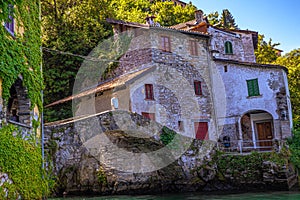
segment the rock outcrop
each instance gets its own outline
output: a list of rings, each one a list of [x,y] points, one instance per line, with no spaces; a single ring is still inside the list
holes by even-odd
[[[62,194],[135,194],[158,192],[201,191],[224,191],[260,189],[277,189],[286,190],[293,186],[297,180],[296,172],[289,162],[281,164],[271,159],[272,155],[281,156],[277,153],[240,155],[225,155],[216,150],[215,142],[195,140],[177,134],[171,135],[172,131],[137,114],[120,111],[112,111],[76,120],[48,124],[45,129],[45,143],[48,154],[53,166],[53,173],[57,176],[58,184],[57,193]],[[167,144],[161,140],[163,134],[168,134],[169,140]]]

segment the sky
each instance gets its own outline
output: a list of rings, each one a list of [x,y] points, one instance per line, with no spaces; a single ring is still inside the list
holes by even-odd
[[[283,54],[287,53],[294,49],[300,48],[300,0],[192,0],[190,1],[206,14],[216,11],[221,13],[223,9],[228,9],[235,19],[236,24],[238,25],[240,29],[248,29],[254,31],[256,31],[265,36],[265,41],[269,42],[269,38],[272,38],[272,43],[281,43],[277,48],[283,50]],[[186,0],[183,2],[190,2]]]

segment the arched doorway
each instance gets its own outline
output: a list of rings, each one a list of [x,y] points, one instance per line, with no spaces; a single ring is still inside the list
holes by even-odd
[[[268,151],[272,150],[273,144],[274,135],[274,131],[273,118],[271,114],[265,111],[261,110],[253,110],[255,111],[250,111],[244,114],[241,119],[241,130],[243,147],[243,151],[250,151],[255,150],[264,151]]]
[[[20,123],[26,125],[30,125],[30,101],[28,97],[28,93],[26,88],[24,87],[23,86],[22,81],[19,77],[10,89],[10,97],[8,101],[7,108],[6,116],[9,121],[14,123],[15,122]]]

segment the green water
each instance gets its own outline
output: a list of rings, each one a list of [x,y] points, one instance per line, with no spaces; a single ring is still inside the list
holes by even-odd
[[[54,200],[109,200],[271,200],[275,199],[290,200],[300,200],[300,192],[268,192],[264,193],[255,193],[233,194],[221,194],[217,195],[209,194],[210,195],[197,193],[187,194],[178,194],[156,195],[149,195],[131,196],[127,195],[119,196],[113,196],[91,197],[74,197],[57,199],[51,199]]]

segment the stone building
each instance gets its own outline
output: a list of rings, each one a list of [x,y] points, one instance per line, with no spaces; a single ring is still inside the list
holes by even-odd
[[[24,12],[23,7],[16,5],[9,5],[8,12],[8,17],[1,19],[3,22],[0,28],[1,33],[0,42],[2,45],[1,49],[0,80],[0,127],[4,124],[9,123],[16,125],[27,131],[32,132],[33,120],[39,120],[39,114],[38,107],[36,102],[32,103],[29,96],[32,96],[36,89],[38,92],[35,97],[39,96],[40,92],[39,88],[42,88],[41,62],[40,37],[41,33],[39,23],[39,1],[33,1],[30,3],[23,3],[22,6],[26,6],[33,11],[31,12],[25,11],[26,15]],[[31,88],[26,87],[26,83],[31,84]]]
[[[129,110],[147,117],[173,129],[182,134],[193,138],[218,142],[225,149],[232,151],[271,150],[276,142],[291,136],[292,118],[287,79],[287,69],[281,66],[273,65],[264,65],[256,63],[254,51],[257,46],[258,32],[246,30],[225,30],[210,25],[203,17],[203,12],[199,9],[195,14],[194,20],[171,27],[161,27],[155,23],[153,17],[147,17],[147,24],[141,24],[110,19],[106,20],[113,25],[115,38],[126,37],[130,39],[130,43],[119,57],[114,68],[104,72],[106,80],[100,79],[97,86],[73,96],[53,103],[47,106],[51,106],[74,99],[74,111],[76,116],[91,114],[113,109]]]

